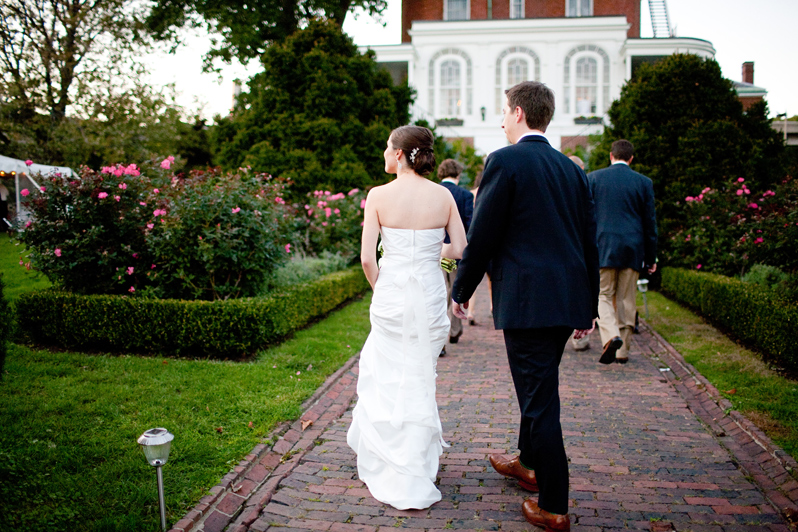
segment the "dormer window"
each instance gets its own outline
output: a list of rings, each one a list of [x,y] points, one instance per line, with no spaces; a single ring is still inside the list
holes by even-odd
[[[566,17],[584,17],[593,15],[593,4],[592,0],[566,0]]]
[[[452,21],[459,20],[469,20],[470,4],[469,0],[444,0],[444,20]]]

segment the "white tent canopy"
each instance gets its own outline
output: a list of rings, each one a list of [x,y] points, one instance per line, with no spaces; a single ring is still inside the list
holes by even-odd
[[[54,166],[35,164],[27,165],[24,161],[0,155],[0,171],[4,171],[6,175],[14,174],[15,179],[17,220],[21,221],[27,218],[27,214],[22,207],[20,194],[23,187],[20,186],[20,178],[27,179],[36,189],[40,188],[34,176],[50,176],[54,174],[59,174],[64,177],[72,177],[74,173],[71,168],[67,167]],[[3,220],[6,224],[11,225],[7,220]]]

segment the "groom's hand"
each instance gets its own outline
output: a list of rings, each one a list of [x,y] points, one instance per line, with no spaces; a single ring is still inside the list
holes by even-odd
[[[469,305],[468,301],[464,302],[462,305],[459,303],[453,300],[452,311],[454,316],[462,320],[468,319],[467,318],[466,314],[463,309],[467,309]]]

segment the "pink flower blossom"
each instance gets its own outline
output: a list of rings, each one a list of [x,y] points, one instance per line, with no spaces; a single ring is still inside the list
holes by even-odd
[[[240,212],[241,209],[238,207],[236,207],[232,209],[232,213],[234,214]]]
[[[702,195],[704,194],[699,194],[699,195],[696,199],[696,201],[702,201],[704,196]]]
[[[131,164],[123,170],[126,175],[137,176],[141,175],[139,170],[135,164]]]
[[[322,226],[326,226],[328,225],[327,222],[322,222]]]
[[[115,195],[114,198],[118,203],[121,199],[121,197],[117,195]]]
[[[132,275],[134,271],[134,267],[131,266],[126,269],[126,271],[128,275]]]
[[[60,248],[56,248],[54,251],[55,256],[57,257],[61,257],[62,253],[61,249]]]
[[[174,160],[173,156],[169,156],[160,163],[160,167],[167,170],[170,169],[171,165]]]
[[[150,223],[145,226],[150,230],[152,230],[154,228],[154,224]]]
[[[116,176],[119,177],[123,175],[125,171],[123,167],[119,166],[117,166],[113,171],[112,173]]]
[[[23,197],[27,197],[30,193],[28,189],[22,189],[20,193]]]
[[[328,207],[324,209],[326,217],[328,218],[330,217],[332,213],[332,209]]]
[[[754,240],[754,244],[759,244],[763,242],[764,241],[762,237],[759,237]]]
[[[19,264],[20,266],[24,266],[24,263],[22,259],[20,259]]]
[[[102,192],[98,193],[98,198],[100,199],[104,199],[108,197],[108,194],[105,192]]]
[[[135,293],[135,289],[132,285],[128,290],[128,292],[133,293]]]
[[[158,188],[154,188],[156,189],[153,189],[153,193],[157,194],[159,193],[159,189]]]
[[[696,267],[696,269],[701,269],[702,265],[701,264],[697,264]]]
[[[739,196],[743,195],[744,191],[742,189],[738,189],[736,192],[736,195]]]
[[[309,218],[313,213],[314,212],[313,209],[310,209],[307,214],[308,214]]]
[[[118,186],[120,189],[125,190],[127,189],[127,185],[124,183],[120,183]]]
[[[310,209],[310,206],[307,204],[305,204],[304,207],[306,210]]]
[[[285,203],[284,199],[278,196],[278,197],[275,198],[275,202],[278,204],[285,204]]]
[[[746,180],[744,178],[740,177],[737,180],[738,183],[742,183]]]
[[[290,243],[285,245],[285,249],[286,253],[291,253],[291,245]]]
[[[33,163],[33,161],[29,159],[25,161],[25,163],[27,166],[31,166]]]
[[[154,265],[153,263],[151,266],[151,269],[155,269],[156,267],[155,263]]]
[[[745,242],[746,240],[746,236],[742,236],[740,239],[740,242]]]
[[[758,233],[762,233],[762,230],[761,229],[757,229],[756,233],[757,232]]]
[[[102,167],[101,172],[101,173],[108,174],[112,173],[114,171],[114,167],[108,166]]]
[[[348,192],[348,196],[351,196],[358,193],[359,191],[359,189],[355,188]]]
[[[750,190],[748,188],[744,188],[744,192],[747,196],[748,195],[750,194]]]
[[[46,187],[44,186],[40,186],[40,190],[43,194],[46,191]]]
[[[166,214],[166,212],[165,210],[157,209],[153,211],[153,216],[156,217],[161,216]]]
[[[685,199],[686,202],[691,202],[695,200],[695,198],[691,196],[687,196]]]
[[[340,214],[340,209],[335,208],[333,212],[336,214]]]
[[[757,209],[759,208],[757,204],[755,203],[751,203],[747,206],[752,209]]]
[[[329,191],[324,191],[324,195],[328,196],[332,193]]]
[[[710,187],[706,187],[706,188],[702,190],[702,194],[708,193],[711,189]]]
[[[317,206],[321,208],[322,207],[324,207],[328,204],[324,201],[318,201],[317,204]]]
[[[29,228],[30,227],[32,223],[29,221],[27,221],[25,225],[25,228]]]
[[[301,373],[301,371],[297,371],[296,374],[296,375],[300,375]]]
[[[336,201],[344,198],[346,196],[342,193],[338,193],[334,195],[333,195],[328,198],[331,201]]]
[[[132,256],[134,259],[138,259],[139,258],[139,254],[137,253],[133,253]]]
[[[366,204],[366,200],[362,198],[360,206],[361,209],[365,209]]]
[[[142,206],[146,206],[147,205],[146,202],[140,202],[138,203]]]

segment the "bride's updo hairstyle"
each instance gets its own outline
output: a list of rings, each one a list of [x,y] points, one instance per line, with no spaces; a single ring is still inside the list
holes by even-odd
[[[391,134],[391,144],[393,148],[402,150],[411,169],[421,176],[426,176],[432,172],[435,166],[435,158],[433,150],[434,135],[428,128],[424,127],[409,125],[405,125],[393,130]]]

